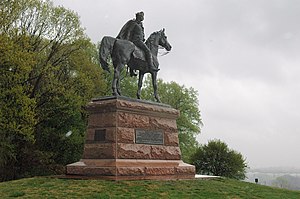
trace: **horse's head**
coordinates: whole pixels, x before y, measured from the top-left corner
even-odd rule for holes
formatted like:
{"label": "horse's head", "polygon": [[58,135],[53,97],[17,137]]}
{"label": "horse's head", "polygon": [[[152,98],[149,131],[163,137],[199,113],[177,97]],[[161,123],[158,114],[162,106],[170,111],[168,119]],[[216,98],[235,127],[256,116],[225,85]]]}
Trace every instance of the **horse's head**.
{"label": "horse's head", "polygon": [[169,42],[168,43],[167,36],[165,34],[165,30],[164,28],[158,32],[160,34],[159,41],[159,45],[166,49],[168,51],[170,51],[172,47]]}

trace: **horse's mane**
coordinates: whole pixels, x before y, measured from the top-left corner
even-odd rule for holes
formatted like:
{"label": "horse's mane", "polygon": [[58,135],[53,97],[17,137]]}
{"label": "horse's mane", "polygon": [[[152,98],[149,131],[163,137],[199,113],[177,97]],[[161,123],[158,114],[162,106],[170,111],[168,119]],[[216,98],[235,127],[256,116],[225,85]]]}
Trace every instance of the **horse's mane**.
{"label": "horse's mane", "polygon": [[159,31],[156,31],[152,33],[151,34],[148,38],[145,43],[147,44],[145,45],[151,44],[149,43],[153,43],[153,42],[156,37],[158,33],[159,35]]}

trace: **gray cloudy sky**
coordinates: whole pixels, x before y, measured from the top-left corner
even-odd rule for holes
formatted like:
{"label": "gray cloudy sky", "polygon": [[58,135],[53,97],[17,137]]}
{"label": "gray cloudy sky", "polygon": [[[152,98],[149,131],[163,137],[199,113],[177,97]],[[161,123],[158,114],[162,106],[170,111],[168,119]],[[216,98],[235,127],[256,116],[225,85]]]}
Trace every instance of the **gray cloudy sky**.
{"label": "gray cloudy sky", "polygon": [[160,57],[160,68],[159,77],[166,81],[175,81],[188,87],[193,87],[199,91],[199,103],[204,125],[202,132],[198,137],[199,143],[205,143],[209,140],[217,138],[227,143],[232,148],[242,153],[246,158],[251,168],[277,166],[300,167],[300,128],[299,124],[300,116],[300,58],[299,54],[300,48],[300,0],[163,0],[83,0],[55,0],[55,5],[62,5],[77,12],[88,36],[96,43],[105,35],[116,36],[122,26],[126,21],[135,17],[135,13],[141,10],[145,12],[145,19],[144,23],[146,38],[154,31],[165,28],[169,41],[173,47],[172,52],[166,56]]}

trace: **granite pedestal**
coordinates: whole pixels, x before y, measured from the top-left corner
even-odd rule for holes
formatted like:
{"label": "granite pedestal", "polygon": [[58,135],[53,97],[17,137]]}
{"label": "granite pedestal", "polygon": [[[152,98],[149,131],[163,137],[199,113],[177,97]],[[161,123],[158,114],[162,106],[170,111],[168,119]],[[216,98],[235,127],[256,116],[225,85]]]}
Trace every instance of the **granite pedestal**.
{"label": "granite pedestal", "polygon": [[153,179],[191,179],[195,177],[195,166],[184,163],[181,159],[176,121],[180,112],[172,108],[168,105],[122,97],[107,97],[93,100],[87,106],[89,117],[83,156],[79,162],[67,165],[67,176],[81,178],[92,178],[118,180]]}

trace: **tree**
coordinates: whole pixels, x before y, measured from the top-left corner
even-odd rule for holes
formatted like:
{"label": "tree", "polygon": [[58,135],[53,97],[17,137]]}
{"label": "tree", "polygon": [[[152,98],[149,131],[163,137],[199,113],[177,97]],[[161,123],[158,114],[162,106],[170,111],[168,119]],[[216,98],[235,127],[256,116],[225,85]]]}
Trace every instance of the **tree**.
{"label": "tree", "polygon": [[[65,164],[76,161],[80,158],[82,150],[86,125],[86,114],[83,108],[91,98],[103,94],[106,85],[103,80],[104,77],[98,63],[96,46],[91,43],[81,27],[78,15],[74,12],[62,7],[56,7],[48,0],[1,0],[0,5],[0,74],[1,98],[0,117],[1,121],[0,138],[1,151],[0,158],[0,171],[5,171],[1,177],[9,173],[14,174],[6,178],[17,178],[35,172],[40,168],[41,173],[51,169],[54,164]],[[66,132],[72,132],[71,136],[66,136]]]}
{"label": "tree", "polygon": [[28,73],[31,69],[34,63],[32,53],[26,52],[12,41],[7,35],[0,34],[0,76],[1,74],[0,83],[0,180],[14,178],[16,175],[14,170],[18,169],[17,166],[18,159],[22,156],[22,150],[29,144],[33,144],[34,140],[34,126],[36,123],[36,115],[34,110],[36,103],[34,99],[30,99],[26,94],[26,93],[30,86],[22,86],[28,77]]}
{"label": "tree", "polygon": [[227,144],[219,140],[212,140],[207,143],[209,144],[202,145],[198,148],[196,152],[192,157],[192,161],[196,168],[196,172],[199,174],[206,174],[211,175],[222,176],[237,179],[244,179],[246,172],[247,164],[241,153],[240,153],[228,148]]}

